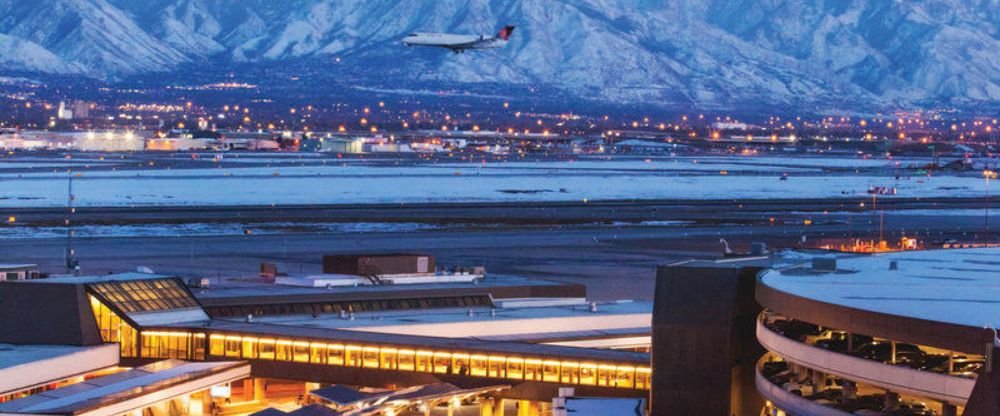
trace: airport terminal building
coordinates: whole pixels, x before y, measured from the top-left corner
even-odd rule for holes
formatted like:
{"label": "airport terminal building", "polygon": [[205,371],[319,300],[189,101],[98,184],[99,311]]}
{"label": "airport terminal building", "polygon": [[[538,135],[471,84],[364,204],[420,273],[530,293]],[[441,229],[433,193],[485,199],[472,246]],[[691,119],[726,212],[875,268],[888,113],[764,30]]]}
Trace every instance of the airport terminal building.
{"label": "airport terminal building", "polygon": [[873,255],[793,251],[758,256],[677,262],[658,269],[656,301],[588,302],[581,286],[512,277],[449,277],[440,282],[398,280],[397,284],[337,285],[346,275],[291,279],[235,279],[228,282],[186,281],[174,276],[144,273],[62,277],[0,282],[0,414],[147,415],[173,414],[366,415],[488,415],[599,414],[614,406],[627,414],[650,415],[695,414],[728,416],[1000,415],[1000,372],[996,372],[1000,248],[915,251]]}
{"label": "airport terminal building", "polygon": [[[323,401],[322,386],[340,385],[396,391],[393,410],[419,408],[428,415],[440,404],[450,413],[461,406],[477,405],[483,415],[535,415],[552,412],[552,399],[567,395],[559,388],[572,387],[574,396],[634,398],[644,402],[650,391],[651,369],[649,359],[651,302],[588,303],[579,286],[534,280],[500,277],[462,282],[310,287],[276,284],[272,281],[213,286],[204,282],[191,285],[178,277],[146,273],[126,273],[101,276],[58,277],[0,284],[0,341],[21,348],[53,348],[114,350],[114,359],[101,361],[99,367],[74,370],[10,387],[1,414],[48,414],[36,401],[84,388],[88,382],[120,378],[123,391],[145,379],[156,385],[170,385],[181,380],[203,380],[167,395],[157,390],[146,395],[190,414],[210,412],[216,414],[245,413],[290,396],[297,406]],[[114,407],[109,404],[94,411],[117,414],[139,411],[148,413],[149,407]],[[375,401],[358,392],[354,401],[339,404],[365,408]],[[388,408],[377,408],[366,414],[392,414]],[[165,379],[157,382],[151,372],[160,372]],[[422,385],[420,394],[406,390]],[[99,379],[93,371],[110,372]],[[12,363],[6,370],[18,371]]]}

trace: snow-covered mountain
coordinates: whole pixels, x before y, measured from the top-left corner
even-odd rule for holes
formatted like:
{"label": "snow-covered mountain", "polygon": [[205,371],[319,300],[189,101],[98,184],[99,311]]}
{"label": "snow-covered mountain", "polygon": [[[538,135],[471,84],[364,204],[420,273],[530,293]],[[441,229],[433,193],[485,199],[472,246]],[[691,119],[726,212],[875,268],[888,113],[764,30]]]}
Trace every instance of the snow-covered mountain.
{"label": "snow-covered mountain", "polygon": [[[281,0],[0,0],[0,70],[80,74],[102,79],[115,79],[139,74],[180,71],[201,63],[290,63],[338,58],[359,68],[357,79],[391,79],[404,86],[429,82],[461,85],[482,83],[551,87],[577,97],[612,101],[707,107],[778,106],[810,105],[815,108],[842,109],[922,105],[974,105],[1000,102],[1000,0]],[[407,49],[397,41],[416,30],[490,34],[507,22],[519,26],[507,48],[456,55],[441,50]]]}

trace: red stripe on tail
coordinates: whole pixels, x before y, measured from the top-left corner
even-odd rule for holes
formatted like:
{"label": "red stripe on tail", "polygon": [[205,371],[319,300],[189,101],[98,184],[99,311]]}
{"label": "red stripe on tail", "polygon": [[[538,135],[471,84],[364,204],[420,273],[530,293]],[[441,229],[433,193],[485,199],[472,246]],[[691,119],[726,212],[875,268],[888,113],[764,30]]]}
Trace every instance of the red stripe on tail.
{"label": "red stripe on tail", "polygon": [[505,41],[509,39],[515,28],[515,26],[512,26],[508,25],[503,28],[499,31],[497,37]]}

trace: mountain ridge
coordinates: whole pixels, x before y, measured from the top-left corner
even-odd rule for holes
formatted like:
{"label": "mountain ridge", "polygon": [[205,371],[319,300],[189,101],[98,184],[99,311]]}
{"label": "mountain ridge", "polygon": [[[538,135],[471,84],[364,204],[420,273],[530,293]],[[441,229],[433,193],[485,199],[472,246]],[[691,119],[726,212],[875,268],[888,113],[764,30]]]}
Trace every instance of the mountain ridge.
{"label": "mountain ridge", "polygon": [[[1000,102],[1000,7],[1000,0],[922,0],[904,1],[820,0],[682,0],[667,2],[647,0],[292,0],[283,2],[215,0],[38,0],[29,4],[18,0],[0,0],[0,57],[0,70],[82,75],[112,81],[130,76],[183,71],[186,65],[216,62],[279,64],[304,59],[326,61],[342,59],[367,68],[360,76],[362,83],[393,78],[398,86],[428,82],[462,85],[485,83],[554,88],[578,99],[709,107],[780,106],[807,105],[843,109],[925,106],[973,106]],[[415,30],[489,34],[506,22],[520,26],[506,49],[455,55],[442,50],[406,49],[397,40]]]}

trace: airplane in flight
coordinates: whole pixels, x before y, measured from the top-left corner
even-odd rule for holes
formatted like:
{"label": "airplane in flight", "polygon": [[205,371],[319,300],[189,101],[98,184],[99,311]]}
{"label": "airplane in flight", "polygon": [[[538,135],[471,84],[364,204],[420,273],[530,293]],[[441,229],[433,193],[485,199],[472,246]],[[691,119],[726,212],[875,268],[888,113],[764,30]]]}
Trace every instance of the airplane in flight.
{"label": "airplane in flight", "polygon": [[446,48],[451,50],[456,53],[462,53],[469,49],[488,49],[504,47],[516,27],[508,25],[501,29],[495,36],[481,35],[467,35],[440,33],[413,33],[403,39],[402,43],[407,46],[422,46]]}

